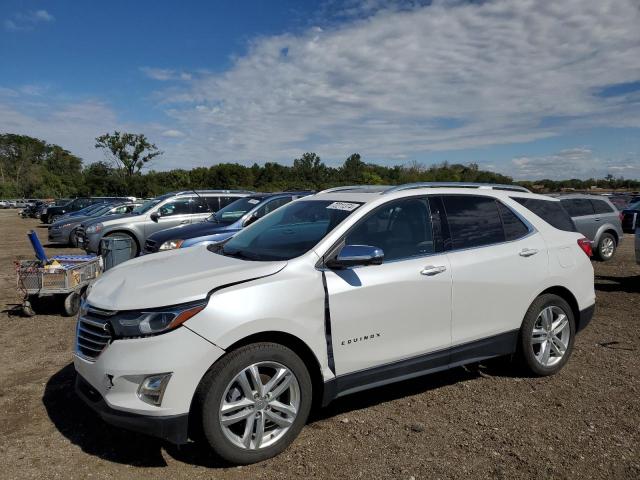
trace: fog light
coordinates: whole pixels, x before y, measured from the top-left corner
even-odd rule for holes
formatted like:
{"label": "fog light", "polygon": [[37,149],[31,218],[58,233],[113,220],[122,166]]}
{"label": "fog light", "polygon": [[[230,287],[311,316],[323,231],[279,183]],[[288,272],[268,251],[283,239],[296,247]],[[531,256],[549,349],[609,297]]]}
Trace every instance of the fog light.
{"label": "fog light", "polygon": [[157,406],[160,406],[167,385],[171,377],[172,373],[166,373],[162,374],[158,374],[146,377],[139,386],[137,394],[140,399],[146,403]]}

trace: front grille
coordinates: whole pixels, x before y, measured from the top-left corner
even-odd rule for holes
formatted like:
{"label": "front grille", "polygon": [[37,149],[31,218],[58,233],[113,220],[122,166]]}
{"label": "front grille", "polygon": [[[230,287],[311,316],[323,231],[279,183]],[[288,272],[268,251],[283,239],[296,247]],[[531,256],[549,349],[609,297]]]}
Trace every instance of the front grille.
{"label": "front grille", "polygon": [[96,359],[108,345],[112,339],[111,329],[108,318],[117,312],[99,310],[92,307],[87,307],[82,310],[77,322],[76,349],[76,353],[82,357],[91,361]]}
{"label": "front grille", "polygon": [[153,253],[157,251],[157,242],[149,239],[145,241],[145,249],[144,247],[145,252]]}

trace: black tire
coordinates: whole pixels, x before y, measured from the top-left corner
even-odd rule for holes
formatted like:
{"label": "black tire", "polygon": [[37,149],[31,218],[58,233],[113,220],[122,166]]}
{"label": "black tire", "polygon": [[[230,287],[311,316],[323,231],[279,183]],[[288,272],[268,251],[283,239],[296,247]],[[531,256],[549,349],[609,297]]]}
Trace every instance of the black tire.
{"label": "black tire", "polygon": [[73,247],[78,248],[78,244],[76,235],[77,229],[73,229],[70,234],[69,237],[69,245],[71,245]]}
{"label": "black tire", "polygon": [[[617,247],[617,243],[614,236],[609,233],[604,233],[601,237],[594,253],[594,255],[598,261],[606,261],[610,260],[614,257]],[[613,250],[609,251],[612,246]]]}
{"label": "black tire", "polygon": [[[530,306],[525,315],[520,331],[518,344],[517,355],[520,364],[526,373],[535,376],[544,376],[553,375],[563,368],[569,359],[573,349],[575,338],[575,319],[570,305],[562,298],[553,294],[545,294],[538,297]],[[532,345],[534,327],[542,311],[548,307],[556,307],[562,310],[568,320],[568,325],[570,333],[565,353],[559,361],[553,365],[549,366],[545,366],[536,358],[536,354],[533,348],[541,348]]]}
{"label": "black tire", "polygon": [[76,293],[77,292],[72,292],[65,297],[64,302],[64,310],[65,316],[73,316],[77,314],[79,310],[80,302],[81,298],[80,294]]}
{"label": "black tire", "polygon": [[28,317],[32,317],[36,315],[36,313],[33,307],[29,301],[25,300],[22,305],[22,312],[23,316]]}
{"label": "black tire", "polygon": [[131,256],[130,258],[134,258],[138,256],[139,250],[137,242],[133,235],[129,234],[125,232],[115,232],[105,236],[105,238],[127,238],[131,240],[132,245]]}
{"label": "black tire", "polygon": [[[216,362],[207,373],[202,380],[195,398],[196,407],[199,412],[204,437],[215,454],[227,462],[238,465],[244,465],[259,462],[275,456],[287,448],[297,436],[306,423],[312,403],[312,382],[306,366],[297,354],[283,345],[265,342],[247,345],[229,353]],[[256,450],[244,449],[232,443],[225,435],[219,421],[219,407],[227,387],[242,370],[258,362],[276,362],[285,366],[294,374],[300,388],[300,402],[296,418],[283,436],[275,444]]]}

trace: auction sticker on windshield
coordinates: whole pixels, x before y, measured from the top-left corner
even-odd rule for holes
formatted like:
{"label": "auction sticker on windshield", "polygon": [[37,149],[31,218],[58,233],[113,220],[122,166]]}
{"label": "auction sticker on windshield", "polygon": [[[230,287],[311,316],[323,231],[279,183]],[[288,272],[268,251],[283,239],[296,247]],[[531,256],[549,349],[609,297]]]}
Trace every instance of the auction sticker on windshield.
{"label": "auction sticker on windshield", "polygon": [[351,212],[360,206],[361,205],[357,203],[341,202],[333,202],[326,207],[327,209],[331,209],[347,211]]}

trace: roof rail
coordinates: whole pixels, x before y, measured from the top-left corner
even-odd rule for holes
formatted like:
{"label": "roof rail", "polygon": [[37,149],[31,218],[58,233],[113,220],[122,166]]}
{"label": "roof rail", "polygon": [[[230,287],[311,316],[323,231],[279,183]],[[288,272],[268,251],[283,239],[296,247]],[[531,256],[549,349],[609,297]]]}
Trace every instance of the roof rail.
{"label": "roof rail", "polygon": [[204,193],[246,193],[251,194],[256,192],[250,190],[236,189],[198,189],[194,190],[184,190],[172,192],[173,195],[181,195],[190,194],[197,193],[195,194]]}
{"label": "roof rail", "polygon": [[382,185],[353,185],[349,186],[340,186],[327,189],[321,191],[316,194],[321,194],[353,190],[366,190],[370,189],[377,190],[382,190],[386,192],[387,191],[383,189],[388,189],[393,187]]}
{"label": "roof rail", "polygon": [[414,183],[411,183],[399,185],[388,189],[383,192],[385,194],[411,189],[426,188],[472,188],[498,190],[531,193],[527,188],[517,185],[499,184],[477,183],[451,182],[418,182]]}

